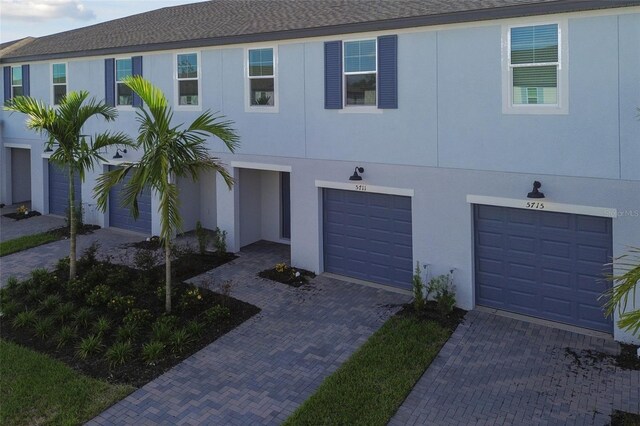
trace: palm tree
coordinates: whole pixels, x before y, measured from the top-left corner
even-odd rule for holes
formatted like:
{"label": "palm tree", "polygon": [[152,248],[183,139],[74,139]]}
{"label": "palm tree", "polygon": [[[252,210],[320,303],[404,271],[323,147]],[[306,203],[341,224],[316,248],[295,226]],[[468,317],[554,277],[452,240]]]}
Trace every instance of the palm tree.
{"label": "palm tree", "polygon": [[[612,316],[617,307],[620,314],[620,318],[618,322],[618,326],[623,329],[630,331],[634,334],[638,335],[640,331],[640,309],[636,309],[636,291],[640,282],[640,248],[631,247],[628,253],[616,259],[613,265],[621,270],[620,274],[609,277],[609,281],[613,281],[613,286],[603,296],[605,299],[606,316]],[[627,311],[628,305],[635,310]],[[631,298],[631,304],[629,304],[629,298]]]}
{"label": "palm tree", "polygon": [[145,105],[137,111],[137,120],[140,124],[136,147],[143,153],[139,162],[124,164],[122,168],[107,172],[100,176],[95,191],[98,206],[102,211],[106,210],[109,191],[113,186],[122,181],[130,174],[130,178],[123,188],[123,204],[130,207],[134,218],[139,215],[137,198],[148,186],[159,194],[159,214],[161,225],[161,236],[165,251],[165,282],[166,286],[165,307],[167,313],[171,312],[171,240],[175,232],[182,228],[182,219],[179,212],[179,198],[175,178],[180,177],[188,177],[195,181],[201,172],[212,171],[219,173],[229,188],[233,186],[233,179],[218,158],[212,157],[206,147],[206,137],[214,136],[221,140],[232,153],[237,146],[239,139],[230,121],[224,121],[222,116],[215,116],[209,110],[200,115],[186,128],[181,124],[176,126],[172,125],[173,113],[163,92],[139,75],[124,79],[125,84],[133,90],[142,100]]}
{"label": "palm tree", "polygon": [[66,169],[68,174],[69,184],[69,209],[70,261],[69,270],[70,280],[76,277],[76,242],[77,228],[75,202],[75,177],[77,172],[81,181],[84,181],[86,171],[93,168],[99,161],[105,161],[99,153],[107,147],[113,145],[127,146],[133,143],[129,137],[122,133],[111,134],[107,132],[94,135],[87,144],[86,136],[81,134],[83,127],[88,120],[94,117],[101,117],[107,121],[113,121],[117,116],[117,110],[92,98],[85,103],[89,95],[87,91],[69,92],[55,108],[30,97],[18,96],[5,102],[5,109],[26,114],[27,118],[26,124],[28,128],[37,132],[46,137],[45,147],[54,150],[49,160],[53,163]]}

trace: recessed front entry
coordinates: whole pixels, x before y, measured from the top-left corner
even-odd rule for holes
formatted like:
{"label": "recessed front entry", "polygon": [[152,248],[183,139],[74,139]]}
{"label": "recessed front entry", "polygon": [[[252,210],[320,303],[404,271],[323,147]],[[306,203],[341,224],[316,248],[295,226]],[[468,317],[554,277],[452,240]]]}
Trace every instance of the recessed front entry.
{"label": "recessed front entry", "polygon": [[[63,216],[66,215],[69,205],[69,180],[67,168],[62,168],[50,162],[48,164],[49,182],[48,183],[49,195],[49,212],[50,214]],[[74,192],[76,205],[81,205],[81,184],[79,175],[76,173],[74,177]]]}
{"label": "recessed front entry", "polygon": [[[147,187],[138,198],[139,217],[134,220],[129,207],[122,206],[122,201],[124,196],[123,191],[124,185],[131,179],[128,173],[124,180],[112,188],[109,193],[109,226],[129,230],[146,234],[151,234],[151,191]],[[113,166],[109,169],[113,170]]]}
{"label": "recessed front entry", "polygon": [[476,205],[474,209],[475,223],[475,260],[476,304],[606,332],[612,332],[612,320],[604,317],[600,295],[610,286],[604,278],[611,270],[611,266],[604,266],[612,260],[612,222],[611,218],[551,212],[545,212],[493,206]]}
{"label": "recessed front entry", "polygon": [[324,271],[410,290],[411,288],[413,263],[412,240],[411,197],[350,191],[324,188],[323,193],[323,211]]}

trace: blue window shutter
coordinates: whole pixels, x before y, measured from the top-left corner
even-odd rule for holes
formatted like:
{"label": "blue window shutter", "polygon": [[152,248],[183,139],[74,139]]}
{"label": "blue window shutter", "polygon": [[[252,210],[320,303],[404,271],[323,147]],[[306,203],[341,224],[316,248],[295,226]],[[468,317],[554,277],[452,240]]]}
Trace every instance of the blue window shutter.
{"label": "blue window shutter", "polygon": [[378,36],[378,108],[385,109],[398,109],[397,73],[397,35]]}
{"label": "blue window shutter", "polygon": [[11,99],[11,77],[12,79],[11,71],[11,67],[9,66],[5,66],[3,70],[4,90],[4,100],[5,102]]}
{"label": "blue window shutter", "polygon": [[330,42],[325,42],[325,109],[342,109],[342,41],[332,41]]}
{"label": "blue window shutter", "polygon": [[23,96],[30,96],[30,69],[29,65],[22,65],[22,76]]}
{"label": "blue window shutter", "polygon": [[112,57],[105,60],[105,103],[110,106],[115,106],[115,61]]}
{"label": "blue window shutter", "polygon": [[[143,76],[142,67],[142,56],[133,56],[132,59],[132,75],[136,76]],[[132,105],[135,107],[142,107],[142,101],[140,97],[134,92],[133,97]]]}

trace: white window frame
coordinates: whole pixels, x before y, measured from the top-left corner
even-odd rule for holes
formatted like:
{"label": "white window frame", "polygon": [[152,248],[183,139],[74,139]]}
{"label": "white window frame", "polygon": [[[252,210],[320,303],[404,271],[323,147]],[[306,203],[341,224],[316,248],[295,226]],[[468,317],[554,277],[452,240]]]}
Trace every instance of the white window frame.
{"label": "white window frame", "polygon": [[[173,67],[174,85],[174,106],[176,110],[187,111],[201,111],[203,103],[202,90],[202,74],[201,70],[202,66],[201,59],[201,55],[200,51],[183,51],[174,53]],[[179,81],[188,81],[190,80],[196,80],[198,84],[198,105],[180,105],[179,100],[180,96],[179,89]],[[178,78],[178,57],[182,55],[188,55],[191,54],[196,54],[197,65],[196,70],[197,74],[197,78]]]}
{"label": "white window frame", "polygon": [[[502,26],[502,95],[503,99],[502,106],[503,114],[517,114],[546,115],[569,114],[568,57],[568,21],[564,19],[548,21],[543,21],[522,19]],[[513,104],[513,67],[511,63],[511,28],[517,28],[552,24],[558,25],[558,43],[557,104]],[[541,63],[529,66],[557,65],[553,63]]]}
{"label": "white window frame", "polygon": [[[343,88],[342,93],[342,101],[343,109],[347,110],[351,109],[356,110],[361,110],[358,112],[378,112],[378,93],[379,89],[378,62],[379,53],[378,48],[378,41],[376,37],[372,38],[366,38],[348,39],[342,41],[342,56],[341,60],[342,64],[342,84]],[[376,56],[375,61],[375,72],[370,71],[350,72],[345,71],[346,64],[345,57],[345,45],[352,42],[357,42],[359,41],[375,41],[375,47]],[[347,105],[347,83],[346,85],[348,75],[364,75],[367,74],[375,74],[376,82],[376,89],[375,104],[371,105]]]}
{"label": "white window frame", "polygon": [[[51,105],[56,106],[60,105],[55,103],[55,86],[65,86],[65,95],[68,94],[69,72],[68,62],[55,62],[51,64],[50,68],[51,76],[50,74],[51,90]],[[54,83],[54,65],[65,65],[65,84],[59,83]]]}
{"label": "white window frame", "polygon": [[[15,66],[11,66],[11,97],[12,99],[17,96],[14,93],[14,88],[19,87],[22,89],[22,96],[24,96],[24,76],[22,68],[22,65],[19,65]],[[21,85],[14,85],[13,82],[13,70],[19,68],[21,73]]]}
{"label": "white window frame", "polygon": [[[278,94],[279,85],[278,82],[278,45],[255,45],[244,49],[244,65],[245,69],[244,73],[245,77],[245,112],[272,113],[278,113],[280,100]],[[254,50],[259,50],[262,49],[272,49],[273,55],[273,76],[268,78],[273,78],[274,82],[273,106],[265,105],[252,105],[250,101],[251,91],[250,80],[253,79],[265,78],[264,76],[256,77],[249,76],[249,51]]]}
{"label": "white window frame", "polygon": [[133,75],[133,57],[114,57],[114,98],[115,105],[117,109],[126,110],[134,110],[133,103],[133,95],[132,98],[132,104],[118,104],[118,84],[123,84],[121,80],[118,80],[117,71],[117,62],[123,60],[131,60],[131,75]]}

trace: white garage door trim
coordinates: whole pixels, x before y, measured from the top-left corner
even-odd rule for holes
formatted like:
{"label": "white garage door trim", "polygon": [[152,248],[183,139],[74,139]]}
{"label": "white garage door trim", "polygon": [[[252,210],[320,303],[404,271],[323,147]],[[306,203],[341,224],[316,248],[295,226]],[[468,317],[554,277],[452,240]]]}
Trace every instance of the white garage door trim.
{"label": "white garage door trim", "polygon": [[398,188],[374,185],[370,185],[365,181],[359,181],[356,183],[350,183],[330,181],[320,180],[315,180],[315,186],[319,188],[324,188],[346,190],[360,192],[367,192],[392,195],[396,195],[412,197],[414,196],[414,190],[407,188]]}
{"label": "white garage door trim", "polygon": [[617,209],[613,208],[579,205],[559,203],[549,201],[545,198],[541,199],[519,199],[496,197],[467,194],[466,199],[467,203],[472,204],[477,204],[533,210],[566,213],[613,218],[618,218]]}

